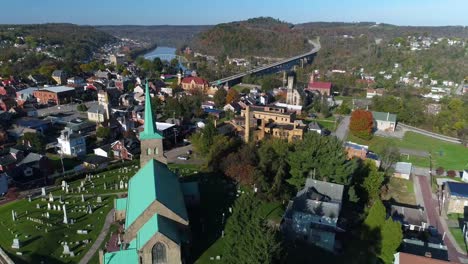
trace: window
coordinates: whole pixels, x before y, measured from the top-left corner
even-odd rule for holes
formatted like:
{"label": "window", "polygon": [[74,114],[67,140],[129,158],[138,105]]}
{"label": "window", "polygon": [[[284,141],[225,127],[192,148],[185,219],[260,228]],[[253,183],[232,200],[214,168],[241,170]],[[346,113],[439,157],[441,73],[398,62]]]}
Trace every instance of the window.
{"label": "window", "polygon": [[149,149],[148,147],[147,151],[147,155],[151,155],[152,153],[150,152],[152,152],[150,147]]}
{"label": "window", "polygon": [[158,150],[157,146],[154,150],[154,154],[157,155],[158,155]]}
{"label": "window", "polygon": [[166,254],[166,249],[165,245],[160,242],[158,242],[153,246],[152,253],[152,263],[155,264],[165,264],[167,263]]}

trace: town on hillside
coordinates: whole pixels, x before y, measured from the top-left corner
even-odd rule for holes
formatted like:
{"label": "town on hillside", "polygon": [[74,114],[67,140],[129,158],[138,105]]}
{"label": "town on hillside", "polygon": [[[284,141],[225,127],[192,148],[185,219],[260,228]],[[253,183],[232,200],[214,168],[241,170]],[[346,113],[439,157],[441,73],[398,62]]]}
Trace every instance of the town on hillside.
{"label": "town on hillside", "polygon": [[468,72],[468,36],[466,31],[442,27],[407,27],[376,23],[318,23],[293,24],[266,17],[211,26],[81,26],[68,24],[0,25],[0,263],[97,263],[102,264],[253,263],[355,263],[416,264],[468,263]]}

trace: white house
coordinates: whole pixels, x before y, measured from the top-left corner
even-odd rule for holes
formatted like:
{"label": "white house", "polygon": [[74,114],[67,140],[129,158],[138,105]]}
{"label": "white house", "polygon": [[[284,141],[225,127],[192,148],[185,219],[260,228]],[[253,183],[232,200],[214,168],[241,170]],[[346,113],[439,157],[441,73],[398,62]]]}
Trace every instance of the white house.
{"label": "white house", "polygon": [[395,130],[396,124],[396,120],[397,116],[395,114],[380,112],[372,112],[373,118],[375,122],[375,126],[377,130],[390,132],[394,132]]}
{"label": "white house", "polygon": [[84,137],[78,134],[74,133],[73,133],[67,129],[66,129],[61,132],[61,136],[57,138],[58,142],[57,146],[60,148],[59,153],[66,155],[73,156],[79,156],[86,155],[86,142]]}

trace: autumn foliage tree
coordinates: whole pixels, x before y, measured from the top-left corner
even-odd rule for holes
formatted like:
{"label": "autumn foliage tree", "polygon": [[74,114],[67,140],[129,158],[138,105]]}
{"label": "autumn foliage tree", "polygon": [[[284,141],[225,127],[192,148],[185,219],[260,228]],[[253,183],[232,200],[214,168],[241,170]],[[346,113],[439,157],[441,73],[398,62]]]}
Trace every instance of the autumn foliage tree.
{"label": "autumn foliage tree", "polygon": [[227,91],[226,102],[227,104],[231,103],[239,99],[240,97],[240,95],[238,91],[234,89],[229,89],[228,93]]}
{"label": "autumn foliage tree", "polygon": [[373,117],[371,112],[363,110],[355,110],[351,115],[350,123],[349,128],[352,134],[360,138],[368,140],[372,138],[372,131],[374,123],[373,122]]}

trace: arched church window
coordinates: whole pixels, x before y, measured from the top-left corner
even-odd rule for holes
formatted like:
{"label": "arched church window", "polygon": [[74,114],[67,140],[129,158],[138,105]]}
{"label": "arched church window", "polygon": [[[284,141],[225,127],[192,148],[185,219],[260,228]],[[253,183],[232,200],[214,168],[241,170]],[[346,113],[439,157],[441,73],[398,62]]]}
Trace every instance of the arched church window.
{"label": "arched church window", "polygon": [[153,246],[152,251],[152,264],[166,264],[167,262],[166,253],[166,249],[165,245],[160,242],[158,242]]}
{"label": "arched church window", "polygon": [[159,153],[158,148],[157,146],[154,150],[154,154],[157,155],[158,155],[158,151]]}
{"label": "arched church window", "polygon": [[151,155],[152,150],[150,149],[152,148],[148,148],[147,151],[147,155]]}

